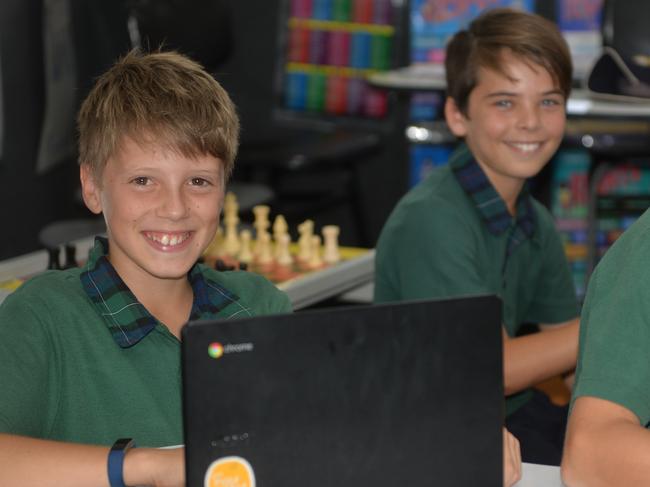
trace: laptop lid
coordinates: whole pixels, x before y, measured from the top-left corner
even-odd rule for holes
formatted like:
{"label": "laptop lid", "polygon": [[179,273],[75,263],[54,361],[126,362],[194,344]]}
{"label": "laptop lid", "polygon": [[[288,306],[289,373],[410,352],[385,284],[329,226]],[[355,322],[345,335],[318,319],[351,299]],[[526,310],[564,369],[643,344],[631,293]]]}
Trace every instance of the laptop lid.
{"label": "laptop lid", "polygon": [[230,321],[190,322],[182,331],[185,442],[187,486],[340,486],[465,486],[502,484],[502,434],[503,412],[501,304],[495,296],[335,308]]}

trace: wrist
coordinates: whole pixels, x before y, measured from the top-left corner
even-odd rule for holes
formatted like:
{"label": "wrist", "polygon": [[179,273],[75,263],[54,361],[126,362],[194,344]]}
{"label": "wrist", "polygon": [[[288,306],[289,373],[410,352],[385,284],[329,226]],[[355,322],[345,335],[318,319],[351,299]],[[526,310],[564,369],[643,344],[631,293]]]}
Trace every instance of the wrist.
{"label": "wrist", "polygon": [[123,471],[123,477],[125,486],[135,486],[152,485],[154,476],[151,455],[151,448],[132,448],[124,458]]}

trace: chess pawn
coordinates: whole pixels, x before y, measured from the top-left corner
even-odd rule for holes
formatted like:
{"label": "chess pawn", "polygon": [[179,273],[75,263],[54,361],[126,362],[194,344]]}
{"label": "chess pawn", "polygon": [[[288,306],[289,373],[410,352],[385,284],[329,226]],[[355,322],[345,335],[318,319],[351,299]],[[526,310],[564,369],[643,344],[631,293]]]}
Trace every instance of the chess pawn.
{"label": "chess pawn", "polygon": [[321,237],[318,235],[313,235],[311,238],[311,256],[308,263],[308,267],[311,269],[317,269],[323,266],[323,261],[321,257]]}
{"label": "chess pawn", "polygon": [[340,255],[338,243],[338,236],[340,232],[340,228],[335,225],[327,225],[322,228],[322,232],[324,240],[324,252],[323,259],[326,264],[334,264],[340,261]]}
{"label": "chess pawn", "polygon": [[288,267],[293,264],[293,258],[291,255],[289,246],[291,241],[289,233],[285,233],[278,236],[279,239],[276,243],[276,262],[279,266]]}
{"label": "chess pawn", "polygon": [[257,242],[258,246],[258,250],[257,261],[259,265],[263,267],[267,267],[272,266],[273,262],[273,255],[270,236],[268,232],[263,232],[259,237]]}
{"label": "chess pawn", "polygon": [[273,234],[275,239],[278,239],[279,236],[288,233],[288,225],[283,215],[278,214],[274,220],[273,227]]}
{"label": "chess pawn", "polygon": [[238,260],[240,263],[249,264],[253,260],[253,256],[251,246],[252,234],[250,230],[242,230],[240,237],[240,250],[238,256]]}
{"label": "chess pawn", "polygon": [[314,222],[311,220],[305,220],[304,222],[298,225],[298,231],[300,236],[298,242],[298,259],[303,262],[308,262],[311,257],[312,241]]}

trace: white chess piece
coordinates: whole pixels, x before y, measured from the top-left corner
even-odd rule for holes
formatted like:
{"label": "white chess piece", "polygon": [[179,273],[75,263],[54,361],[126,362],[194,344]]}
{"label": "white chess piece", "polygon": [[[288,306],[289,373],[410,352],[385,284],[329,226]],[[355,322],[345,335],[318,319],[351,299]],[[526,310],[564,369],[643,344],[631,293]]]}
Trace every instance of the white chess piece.
{"label": "white chess piece", "polygon": [[[272,226],[273,230],[273,238],[275,242],[275,254],[276,261],[279,257],[280,253],[282,249],[281,243],[284,235],[288,235],[288,225],[283,215],[277,215]],[[290,236],[289,241],[290,243]]]}
{"label": "white chess piece", "polygon": [[229,192],[225,195],[224,206],[224,217],[225,235],[223,241],[223,254],[234,257],[238,253],[240,246],[239,238],[237,232],[237,226],[239,222],[238,211],[238,204],[234,193]]}
{"label": "white chess piece", "polygon": [[311,257],[312,241],[314,222],[308,219],[298,225],[298,231],[300,236],[298,242],[298,259],[303,262],[309,262]]}
{"label": "white chess piece", "polygon": [[241,231],[240,238],[240,244],[241,242],[240,250],[238,256],[238,260],[240,263],[249,264],[253,260],[253,256],[251,246],[252,234],[250,230],[245,230],[247,229]]}
{"label": "white chess piece", "polygon": [[321,257],[321,237],[318,235],[313,235],[311,238],[311,255],[310,259],[308,263],[308,267],[312,269],[316,269],[323,266],[323,261]]}
{"label": "white chess piece", "polygon": [[293,258],[291,255],[289,246],[290,244],[290,236],[287,232],[278,236],[279,239],[276,243],[276,263],[281,266],[290,267],[293,263]]}
{"label": "white chess piece", "polygon": [[261,249],[260,242],[264,239],[263,235],[268,235],[269,221],[268,216],[270,211],[270,207],[266,205],[257,205],[253,207],[254,219],[253,225],[256,232],[253,252],[255,256],[259,256]]}
{"label": "white chess piece", "polygon": [[268,232],[264,232],[259,236],[257,241],[258,247],[259,252],[257,257],[257,261],[260,265],[265,266],[269,265],[273,263],[273,256],[270,236]]}
{"label": "white chess piece", "polygon": [[328,264],[334,264],[340,261],[340,255],[338,241],[338,236],[340,232],[340,228],[335,225],[327,225],[322,228],[322,232],[324,240],[324,251],[323,260]]}
{"label": "white chess piece", "polygon": [[284,234],[288,232],[288,225],[283,215],[278,214],[274,220],[273,227],[273,231],[274,237]]}
{"label": "white chess piece", "polygon": [[257,205],[253,207],[254,221],[253,225],[258,233],[262,233],[266,232],[269,227],[269,217],[270,207],[266,205]]}

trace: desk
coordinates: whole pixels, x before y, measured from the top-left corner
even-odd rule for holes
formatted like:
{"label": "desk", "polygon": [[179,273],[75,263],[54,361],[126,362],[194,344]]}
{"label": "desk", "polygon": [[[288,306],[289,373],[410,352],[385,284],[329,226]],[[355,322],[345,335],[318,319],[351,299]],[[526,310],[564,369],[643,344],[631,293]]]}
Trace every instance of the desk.
{"label": "desk", "polygon": [[[34,275],[48,268],[48,254],[45,250],[41,250],[3,261],[0,261],[0,304],[10,292],[3,284],[22,277]],[[84,258],[92,246],[94,241],[94,237],[91,237],[83,239],[72,241],[77,250],[77,259]]]}
{"label": "desk", "polygon": [[337,296],[368,284],[374,282],[374,257],[375,253],[374,249],[354,259],[346,260],[317,272],[311,273],[292,280],[286,283],[281,283],[277,286],[287,293],[293,306],[294,310],[301,309],[329,298]]}
{"label": "desk", "polygon": [[[374,281],[374,250],[370,250],[356,258],[343,261],[328,268],[299,277],[278,285],[278,287],[287,293],[294,309],[301,309],[324,300],[331,298]],[[16,278],[33,275],[46,269],[48,264],[48,257],[47,252],[43,250],[0,262],[0,304],[10,291],[2,288],[1,284]],[[77,259],[84,259],[93,244],[94,238],[87,238],[73,242],[77,249]]]}
{"label": "desk", "polygon": [[527,463],[523,463],[522,468],[522,479],[513,487],[563,487],[564,485],[561,480],[559,467],[534,464]]}

